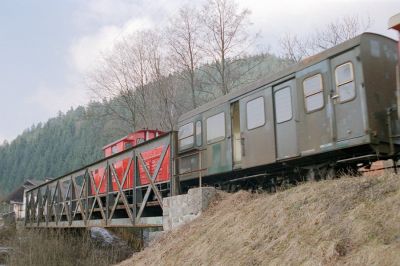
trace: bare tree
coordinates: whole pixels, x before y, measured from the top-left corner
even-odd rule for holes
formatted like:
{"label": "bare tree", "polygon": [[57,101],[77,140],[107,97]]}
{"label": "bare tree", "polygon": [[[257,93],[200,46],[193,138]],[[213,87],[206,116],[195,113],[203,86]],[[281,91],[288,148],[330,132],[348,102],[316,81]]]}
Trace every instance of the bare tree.
{"label": "bare tree", "polygon": [[247,9],[240,10],[234,0],[209,0],[200,13],[200,19],[204,28],[204,42],[202,48],[208,58],[211,62],[204,68],[208,77],[212,83],[217,84],[220,92],[224,95],[230,92],[235,85],[235,82],[239,81],[241,75],[233,75],[234,71],[240,71],[240,67],[235,60],[246,54],[245,53],[254,42],[254,38],[251,38],[248,29],[250,23],[248,19],[251,12]]}
{"label": "bare tree", "polygon": [[125,58],[126,51],[124,45],[120,44],[115,47],[111,56],[103,56],[99,62],[97,69],[89,74],[87,81],[89,89],[93,93],[95,100],[103,100],[103,104],[105,104],[108,112],[102,115],[106,116],[110,115],[127,124],[127,131],[135,129],[136,125],[136,103],[134,100],[135,85],[132,81],[133,79],[130,67]]}
{"label": "bare tree", "polygon": [[150,58],[151,54],[150,48],[148,46],[153,37],[153,31],[138,31],[133,34],[124,40],[124,44],[126,53],[126,57],[131,73],[132,81],[134,88],[134,99],[132,99],[135,104],[135,113],[131,115],[136,115],[140,120],[139,124],[143,127],[151,127],[151,119],[148,115],[147,109],[149,106],[147,97],[148,99],[149,92],[146,85],[153,80],[153,76],[152,63]]}
{"label": "bare tree", "polygon": [[[204,7],[200,16],[195,9],[187,7],[181,9],[177,18],[172,20],[166,35],[162,37],[157,30],[138,31],[116,44],[111,54],[103,57],[96,70],[89,76],[89,87],[95,96],[97,100],[102,99],[110,113],[119,120],[127,124],[130,131],[141,127],[167,129],[174,129],[179,115],[190,109],[199,105],[199,95],[206,92],[210,95],[225,94],[243,82],[247,82],[243,74],[249,73],[255,61],[245,56],[247,50],[253,42],[247,30],[249,13],[247,9],[239,10],[234,0],[209,0],[208,4]],[[218,86],[220,93],[214,91],[200,82],[206,75],[213,87]],[[210,63],[202,66],[204,53]],[[190,97],[187,91],[187,87],[190,87]],[[165,59],[169,57],[169,66]],[[172,70],[170,62],[174,62]],[[256,75],[246,75],[252,78]]]}
{"label": "bare tree", "polygon": [[177,76],[170,75],[162,80],[162,85],[161,89],[157,90],[158,94],[157,108],[159,121],[160,121],[160,129],[171,130],[177,129],[176,128],[179,116],[188,110],[182,103],[182,99],[180,97],[181,91],[179,87],[180,83],[176,77]]}
{"label": "bare tree", "polygon": [[103,57],[97,68],[89,77],[89,88],[97,99],[106,99],[107,108],[117,119],[127,122],[131,131],[139,127],[154,127],[155,122],[152,116],[150,100],[152,92],[148,84],[156,82],[161,79],[160,64],[161,57],[159,53],[160,49],[158,45],[158,37],[156,33],[151,31],[138,31],[116,44],[111,54]]}
{"label": "bare tree", "polygon": [[355,37],[360,34],[371,26],[371,20],[369,16],[365,20],[361,20],[358,16],[345,16],[335,21],[328,23],[325,27],[308,36],[301,38],[298,35],[286,33],[280,42],[284,57],[294,62],[298,62],[305,58],[339,44],[345,41]]}
{"label": "bare tree", "polygon": [[282,48],[284,54],[284,58],[286,58],[294,62],[298,62],[302,60],[304,58],[309,56],[314,52],[310,51],[312,47],[307,39],[306,40],[300,39],[297,35],[289,34],[291,33],[286,33],[282,39],[280,40],[280,44]]}
{"label": "bare tree", "polygon": [[139,128],[156,128],[168,130],[173,129],[178,117],[182,112],[178,103],[179,99],[179,86],[175,83],[171,82],[172,78],[168,78],[169,71],[166,63],[164,51],[164,41],[161,35],[156,31],[138,31],[116,44],[111,54],[103,58],[97,69],[93,72],[89,78],[89,87],[97,99],[106,99],[102,102],[106,105],[108,111],[119,121],[123,121],[128,124],[129,131],[135,130]]}
{"label": "bare tree", "polygon": [[327,49],[352,38],[360,34],[368,29],[371,25],[371,20],[368,16],[365,21],[360,20],[359,16],[345,16],[338,20],[330,23],[323,29],[317,31],[313,39],[313,43],[312,43],[314,50],[318,51]]}
{"label": "bare tree", "polygon": [[188,86],[190,89],[191,95],[192,107],[195,108],[199,105],[196,100],[197,96],[196,95],[198,83],[197,78],[196,71],[203,58],[201,51],[200,41],[201,25],[197,10],[188,6],[183,6],[179,11],[176,17],[172,18],[166,32],[167,41],[169,49],[169,60],[172,67],[176,72]]}
{"label": "bare tree", "polygon": [[166,59],[167,55],[163,53],[164,49],[164,40],[160,34],[153,33],[153,34],[148,35],[148,45],[147,47],[150,66],[150,71],[152,78],[151,82],[147,86],[150,93],[149,100],[151,107],[147,111],[148,115],[152,117],[152,126],[158,128],[166,130],[171,130],[175,127],[178,117],[181,113],[178,112],[179,108],[178,100],[179,86],[174,82],[167,64]]}

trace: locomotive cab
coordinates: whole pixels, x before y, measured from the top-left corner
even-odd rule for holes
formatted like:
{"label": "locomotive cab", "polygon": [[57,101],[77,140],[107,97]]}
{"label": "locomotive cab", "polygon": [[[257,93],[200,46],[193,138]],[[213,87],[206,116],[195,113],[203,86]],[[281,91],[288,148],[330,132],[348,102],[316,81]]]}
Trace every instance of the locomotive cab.
{"label": "locomotive cab", "polygon": [[[158,130],[152,130],[144,129],[142,130],[136,131],[126,136],[103,147],[104,157],[106,158],[131,148],[135,147],[140,144],[155,138],[165,133]],[[123,189],[129,189],[133,187],[134,183],[134,165],[129,165],[129,159],[126,158],[113,163],[113,166]],[[95,185],[98,189],[100,194],[107,193],[107,183],[105,180],[105,174],[106,172],[104,168],[98,168],[93,173]],[[151,172],[154,162],[158,160],[161,152],[158,148],[147,152],[148,154],[143,155],[150,172]],[[139,166],[140,177],[140,184],[143,185],[146,181],[144,170]],[[112,191],[118,191],[118,185],[114,177],[111,181],[112,185]],[[124,173],[128,167],[130,168],[125,182],[122,184]],[[164,171],[168,170],[166,166]],[[167,172],[163,175],[167,176]]]}
{"label": "locomotive cab", "polygon": [[136,131],[122,138],[107,145],[103,147],[104,155],[104,157],[108,157],[112,155],[130,148],[135,146],[146,141],[154,138],[159,136],[160,135],[164,134],[164,132],[157,130],[152,130],[144,129],[142,130]]}

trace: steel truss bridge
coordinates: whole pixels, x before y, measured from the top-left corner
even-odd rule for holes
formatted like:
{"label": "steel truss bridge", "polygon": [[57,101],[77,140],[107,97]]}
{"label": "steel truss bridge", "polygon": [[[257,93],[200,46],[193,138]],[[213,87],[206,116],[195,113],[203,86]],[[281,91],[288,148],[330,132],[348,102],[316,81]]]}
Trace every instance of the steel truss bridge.
{"label": "steel truss bridge", "polygon": [[[174,145],[176,137],[176,132],[171,132],[156,138],[145,142],[134,147],[106,158],[26,191],[25,200],[25,226],[29,228],[74,228],[98,226],[105,227],[158,227],[162,226],[163,197],[177,194],[178,186],[174,176],[175,168],[176,149]],[[149,151],[162,145],[161,156],[156,165],[148,166],[142,156],[144,152]],[[159,174],[163,161],[169,159],[169,181],[158,182],[156,179]],[[124,173],[117,173],[116,164],[122,160],[126,160],[128,164]],[[143,169],[147,180],[146,185],[140,185],[139,166]],[[101,181],[96,183],[94,172],[99,169],[105,169]],[[129,178],[129,169],[133,169],[133,185],[128,187],[126,182]],[[148,168],[153,167],[153,174]]]}

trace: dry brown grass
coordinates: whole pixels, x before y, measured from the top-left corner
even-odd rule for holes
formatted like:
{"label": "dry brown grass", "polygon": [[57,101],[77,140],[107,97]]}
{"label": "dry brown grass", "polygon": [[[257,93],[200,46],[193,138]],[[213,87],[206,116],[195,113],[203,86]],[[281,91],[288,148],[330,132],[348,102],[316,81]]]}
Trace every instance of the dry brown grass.
{"label": "dry brown grass", "polygon": [[252,194],[243,191],[233,194],[219,193],[219,199],[197,220],[179,229],[165,234],[158,242],[124,262],[120,265],[400,265],[400,176],[386,173],[379,177],[345,177],[338,180],[307,183],[291,189],[273,194]]}
{"label": "dry brown grass", "polygon": [[16,233],[15,226],[13,225],[2,225],[4,226],[0,226],[0,246],[5,245],[5,243],[7,243],[12,239],[14,238]]}
{"label": "dry brown grass", "polygon": [[[35,265],[39,266],[48,265],[69,265],[102,266],[114,264],[130,256],[134,250],[128,246],[103,246],[90,238],[87,230],[55,230],[51,229],[35,230],[24,230],[16,231],[15,227],[6,231],[2,230],[5,242],[0,240],[0,245],[11,247],[12,249],[6,261],[2,261],[7,265]],[[7,233],[11,234],[5,237]]]}

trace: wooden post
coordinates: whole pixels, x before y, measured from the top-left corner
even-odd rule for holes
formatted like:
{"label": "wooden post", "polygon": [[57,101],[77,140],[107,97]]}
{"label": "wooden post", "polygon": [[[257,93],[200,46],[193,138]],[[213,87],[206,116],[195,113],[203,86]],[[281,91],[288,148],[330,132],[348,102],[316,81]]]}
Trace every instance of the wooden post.
{"label": "wooden post", "polygon": [[202,153],[200,149],[199,154],[199,161],[198,159],[199,163],[199,186],[201,189],[202,185],[202,156],[201,152]]}
{"label": "wooden post", "polygon": [[135,218],[133,221],[135,225],[136,221],[136,217],[137,213],[136,207],[137,209],[137,205],[136,186],[139,179],[138,176],[139,173],[137,156],[135,155],[135,151],[133,151],[132,155],[132,159],[134,168],[133,171],[133,184],[132,203],[132,214]]}
{"label": "wooden post", "polygon": [[[110,204],[110,193],[112,190],[112,174],[110,170],[111,168],[109,161],[107,161],[107,175],[106,194],[106,225],[107,225],[110,218],[109,208]],[[115,178],[117,178],[116,176]],[[116,200],[118,200],[117,198]]]}

